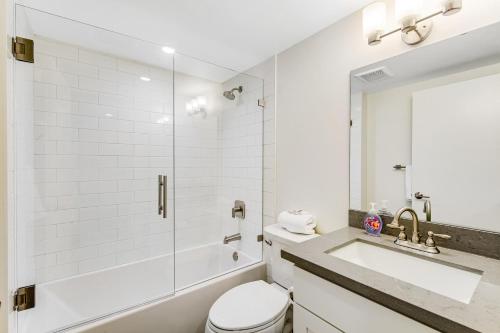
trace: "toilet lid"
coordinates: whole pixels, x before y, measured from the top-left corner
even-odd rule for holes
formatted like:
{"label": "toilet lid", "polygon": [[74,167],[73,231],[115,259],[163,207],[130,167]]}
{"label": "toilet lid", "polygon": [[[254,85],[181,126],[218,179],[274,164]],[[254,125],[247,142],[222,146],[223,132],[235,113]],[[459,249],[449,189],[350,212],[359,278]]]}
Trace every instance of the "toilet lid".
{"label": "toilet lid", "polygon": [[265,325],[280,316],[287,307],[289,302],[288,295],[263,281],[255,281],[238,286],[228,291],[219,298],[212,306],[209,313],[209,319],[212,324],[217,327],[224,330],[242,330],[249,329]]}

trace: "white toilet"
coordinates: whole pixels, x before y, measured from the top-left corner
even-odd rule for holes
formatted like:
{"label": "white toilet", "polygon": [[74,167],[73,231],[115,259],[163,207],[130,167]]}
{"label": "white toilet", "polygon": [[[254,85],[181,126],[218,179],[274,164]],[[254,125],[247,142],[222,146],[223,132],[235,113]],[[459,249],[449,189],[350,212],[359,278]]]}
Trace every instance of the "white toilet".
{"label": "white toilet", "polygon": [[256,281],[240,285],[224,293],[211,307],[205,329],[205,333],[282,333],[285,322],[285,316],[290,303],[289,295],[287,289],[291,288],[292,270],[293,265],[281,258],[281,248],[300,243],[313,238],[318,235],[300,235],[289,233],[276,224],[264,228],[265,243],[271,248],[267,251],[268,272],[275,283],[269,284],[263,281]]}

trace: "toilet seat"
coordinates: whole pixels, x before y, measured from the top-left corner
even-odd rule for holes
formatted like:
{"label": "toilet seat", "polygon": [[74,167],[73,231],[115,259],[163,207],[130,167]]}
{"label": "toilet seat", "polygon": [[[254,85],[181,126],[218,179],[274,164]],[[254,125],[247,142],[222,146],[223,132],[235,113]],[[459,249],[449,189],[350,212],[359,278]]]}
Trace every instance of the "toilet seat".
{"label": "toilet seat", "polygon": [[281,321],[284,322],[284,318],[286,314],[286,311],[283,311],[282,315],[281,315],[273,321],[266,324],[265,325],[243,330],[239,329],[233,330],[224,330],[214,326],[209,320],[207,323],[211,333],[253,333],[268,332],[265,330],[273,327],[279,324],[277,323]]}
{"label": "toilet seat", "polygon": [[208,323],[211,329],[215,332],[244,332],[246,333],[257,332],[267,327],[271,326],[282,318],[286,313],[289,303],[289,298],[287,294],[263,281],[255,281],[235,287],[224,294],[215,302],[210,310]]}

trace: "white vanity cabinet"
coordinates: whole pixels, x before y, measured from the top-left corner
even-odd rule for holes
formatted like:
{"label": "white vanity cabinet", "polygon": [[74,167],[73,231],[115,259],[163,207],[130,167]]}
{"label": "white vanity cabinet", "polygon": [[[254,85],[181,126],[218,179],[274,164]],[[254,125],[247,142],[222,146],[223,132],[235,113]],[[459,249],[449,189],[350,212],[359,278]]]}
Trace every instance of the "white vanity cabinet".
{"label": "white vanity cabinet", "polygon": [[296,333],[343,333],[339,330],[325,321],[318,317],[313,314],[299,305],[295,303],[293,310],[294,315],[294,319],[293,332]]}
{"label": "white vanity cabinet", "polygon": [[335,333],[339,332],[354,333],[381,332],[388,333],[437,333],[437,331],[385,307],[316,276],[295,266],[293,272],[294,294],[294,333]]}

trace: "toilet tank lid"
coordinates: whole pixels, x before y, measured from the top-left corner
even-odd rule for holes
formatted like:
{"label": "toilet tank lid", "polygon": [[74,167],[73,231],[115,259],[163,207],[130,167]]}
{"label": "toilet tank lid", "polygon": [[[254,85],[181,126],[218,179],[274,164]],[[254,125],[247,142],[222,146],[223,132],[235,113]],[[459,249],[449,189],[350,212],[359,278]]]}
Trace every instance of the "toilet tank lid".
{"label": "toilet tank lid", "polygon": [[256,328],[271,322],[280,316],[287,308],[289,303],[289,299],[287,293],[283,292],[263,281],[255,281],[249,283],[243,284],[231,289],[221,296],[212,306],[209,313],[209,319],[212,324],[220,329],[234,331]]}
{"label": "toilet tank lid", "polygon": [[284,229],[278,224],[275,224],[264,227],[264,233],[267,238],[270,238],[278,242],[289,245],[302,243],[303,242],[314,238],[319,236],[318,234],[310,235],[298,234],[292,233]]}

